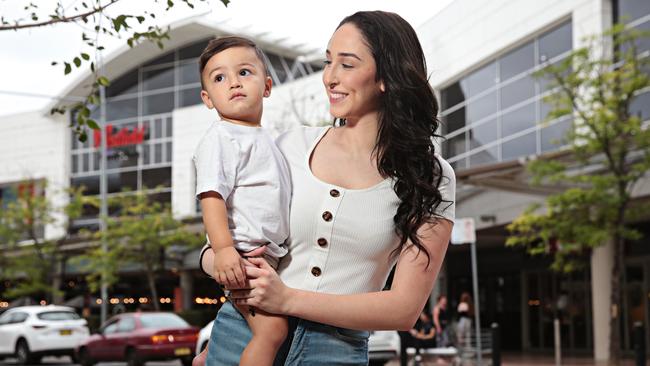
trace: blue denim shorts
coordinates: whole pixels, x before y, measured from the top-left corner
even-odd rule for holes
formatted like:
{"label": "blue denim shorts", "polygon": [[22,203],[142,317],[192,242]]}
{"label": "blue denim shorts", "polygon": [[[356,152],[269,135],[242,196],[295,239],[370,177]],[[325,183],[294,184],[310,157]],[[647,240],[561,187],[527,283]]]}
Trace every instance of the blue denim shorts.
{"label": "blue denim shorts", "polygon": [[[290,366],[307,365],[311,366],[368,365],[368,342],[369,332],[340,328],[296,318],[289,317],[289,335],[276,356],[274,366]],[[245,320],[230,302],[226,302],[221,308],[213,325],[206,362],[206,366],[238,366],[240,356],[252,336],[249,328]]]}

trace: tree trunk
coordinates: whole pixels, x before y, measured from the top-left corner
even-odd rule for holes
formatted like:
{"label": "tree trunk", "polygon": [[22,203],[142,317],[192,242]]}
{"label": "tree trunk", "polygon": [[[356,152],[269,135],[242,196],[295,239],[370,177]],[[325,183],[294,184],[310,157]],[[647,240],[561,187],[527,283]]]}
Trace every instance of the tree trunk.
{"label": "tree trunk", "polygon": [[147,278],[152,298],[152,302],[155,310],[158,311],[160,310],[160,306],[155,281],[155,277],[153,271],[150,264],[147,264]]}
{"label": "tree trunk", "polygon": [[621,342],[620,337],[621,299],[621,272],[624,267],[623,261],[624,245],[624,238],[622,238],[620,234],[615,234],[613,239],[614,243],[614,262],[612,270],[611,287],[611,307],[610,330],[610,342],[609,346],[610,350],[610,359],[612,365],[619,365],[620,360]]}

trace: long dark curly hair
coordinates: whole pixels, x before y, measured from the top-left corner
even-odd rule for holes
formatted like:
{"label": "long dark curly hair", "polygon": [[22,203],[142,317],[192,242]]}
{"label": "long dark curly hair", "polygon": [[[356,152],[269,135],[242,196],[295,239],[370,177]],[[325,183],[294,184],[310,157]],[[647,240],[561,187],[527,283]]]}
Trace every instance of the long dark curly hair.
{"label": "long dark curly hair", "polygon": [[408,240],[427,255],[428,265],[431,258],[417,234],[417,230],[425,223],[436,223],[440,217],[437,213],[440,205],[452,203],[443,200],[439,187],[442,179],[442,166],[435,154],[434,138],[441,137],[435,133],[439,126],[438,113],[438,102],[428,81],[424,53],[414,30],[409,23],[395,13],[380,11],[362,11],[351,15],[343,19],[336,29],[347,23],[355,25],[362,34],[374,58],[376,65],[376,81],[383,81],[385,91],[381,94],[379,104],[379,128],[375,151],[379,173],[394,180],[393,189],[401,201],[394,217],[395,229],[400,241],[393,254],[399,254]]}

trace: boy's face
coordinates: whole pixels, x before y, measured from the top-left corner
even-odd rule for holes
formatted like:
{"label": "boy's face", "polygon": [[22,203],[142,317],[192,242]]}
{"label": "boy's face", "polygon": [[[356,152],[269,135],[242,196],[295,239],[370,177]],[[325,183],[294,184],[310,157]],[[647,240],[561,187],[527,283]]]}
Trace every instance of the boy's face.
{"label": "boy's face", "polygon": [[255,50],[249,47],[237,46],[222,51],[216,54],[209,59],[202,73],[204,88],[201,92],[201,97],[205,105],[211,109],[215,107],[221,118],[237,123],[259,125],[263,107],[262,98],[270,96],[272,81],[270,77],[266,76],[263,63],[257,56]]}

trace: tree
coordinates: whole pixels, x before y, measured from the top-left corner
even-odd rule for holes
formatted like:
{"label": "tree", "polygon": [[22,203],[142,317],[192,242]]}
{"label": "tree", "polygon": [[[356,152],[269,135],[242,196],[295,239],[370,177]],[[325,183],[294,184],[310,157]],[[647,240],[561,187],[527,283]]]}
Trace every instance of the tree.
{"label": "tree", "polygon": [[557,271],[568,272],[581,268],[592,249],[610,241],[614,244],[614,261],[611,276],[610,358],[616,364],[620,356],[620,326],[621,292],[620,282],[625,240],[639,238],[640,233],[628,224],[649,208],[633,201],[632,190],[650,169],[650,130],[643,123],[641,116],[634,114],[631,107],[638,95],[650,87],[649,59],[640,57],[637,46],[648,34],[632,29],[625,29],[624,25],[616,25],[601,36],[588,38],[586,46],[575,50],[560,63],[547,66],[536,76],[550,79],[554,90],[545,100],[553,106],[549,119],[572,118],[572,126],[565,137],[567,153],[570,158],[565,161],[540,158],[530,163],[528,169],[532,174],[534,184],[555,184],[566,188],[559,193],[548,196],[543,205],[533,205],[507,227],[511,234],[505,245],[526,247],[529,253],[536,255],[550,253],[553,258],[552,268]]}
{"label": "tree", "polygon": [[[104,49],[98,35],[111,37],[126,38],[127,46],[132,47],[144,41],[149,41],[163,48],[165,39],[169,39],[169,28],[162,28],[155,24],[158,15],[164,12],[168,12],[176,6],[173,0],[149,0],[151,6],[141,13],[131,14],[119,12],[115,14],[109,13],[118,2],[127,3],[122,0],[86,0],[79,3],[74,1],[71,12],[63,1],[57,1],[53,10],[43,13],[35,2],[28,2],[23,8],[25,15],[17,19],[10,19],[0,16],[0,31],[20,31],[32,28],[52,26],[68,23],[80,25],[81,38],[88,48],[80,51],[69,59],[62,61],[63,71],[66,75],[71,72],[73,66],[79,68],[86,65],[92,73],[93,79],[88,93],[84,100],[70,105],[62,105],[52,109],[51,113],[65,114],[69,110],[72,115],[70,126],[79,140],[84,143],[88,137],[88,128],[96,130],[100,129],[98,123],[90,117],[92,107],[100,104],[99,90],[111,83],[105,75],[100,74],[96,67],[98,53]],[[195,4],[211,0],[180,0],[190,8],[194,8]],[[228,6],[229,0],[219,0],[224,6]],[[53,61],[51,65],[58,65],[59,61]]]}
{"label": "tree", "polygon": [[[19,184],[10,189],[15,200],[0,203],[0,242],[3,246],[0,270],[3,278],[14,279],[14,286],[5,290],[3,296],[11,298],[30,295],[45,296],[46,302],[54,302],[63,294],[59,288],[63,272],[59,266],[64,264],[65,258],[62,252],[62,247],[69,238],[69,223],[82,214],[83,206],[90,200],[82,195],[83,189],[69,189],[69,202],[63,205],[55,205],[44,195],[48,184],[44,181],[31,181]],[[47,224],[59,228],[64,234],[55,238],[45,238],[44,229]]]}
{"label": "tree", "polygon": [[164,205],[152,199],[150,195],[145,190],[134,192],[126,192],[110,201],[109,205],[120,213],[116,216],[105,218],[107,222],[107,230],[87,234],[98,242],[105,241],[106,247],[97,245],[85,254],[79,257],[79,261],[88,272],[87,279],[92,291],[97,291],[103,278],[109,286],[115,284],[119,277],[119,272],[127,265],[134,265],[139,266],[146,276],[147,282],[155,309],[159,311],[158,295],[156,280],[159,274],[164,268],[165,263],[171,256],[171,250],[177,250],[186,253],[206,242],[204,236],[187,230],[183,222],[174,218],[168,205]]}

